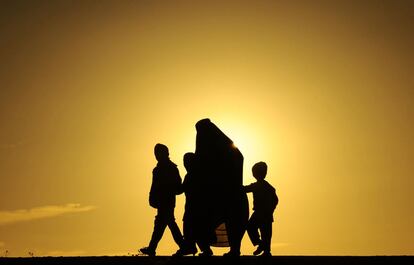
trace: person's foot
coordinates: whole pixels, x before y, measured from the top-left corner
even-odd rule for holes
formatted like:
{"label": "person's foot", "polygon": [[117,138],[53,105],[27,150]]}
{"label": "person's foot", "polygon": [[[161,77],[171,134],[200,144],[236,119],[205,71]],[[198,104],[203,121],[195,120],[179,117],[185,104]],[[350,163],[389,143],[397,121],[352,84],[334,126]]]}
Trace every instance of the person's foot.
{"label": "person's foot", "polygon": [[205,250],[198,255],[198,256],[203,257],[209,257],[213,255],[213,253],[211,249],[209,248]]}
{"label": "person's foot", "polygon": [[257,256],[257,255],[261,254],[264,250],[261,246],[260,243],[259,245],[255,251],[254,250],[253,255]]}
{"label": "person's foot", "polygon": [[155,256],[156,254],[155,250],[152,249],[148,247],[144,247],[138,250],[143,254],[150,256]]}
{"label": "person's foot", "polygon": [[195,255],[197,252],[197,248],[182,248],[178,250],[177,251],[173,256],[180,256],[191,255]]}
{"label": "person's foot", "polygon": [[240,252],[233,251],[229,251],[231,252],[228,252],[222,255],[225,257],[238,257],[240,256]]}
{"label": "person's foot", "polygon": [[271,257],[272,255],[270,251],[265,251],[259,256],[262,257]]}

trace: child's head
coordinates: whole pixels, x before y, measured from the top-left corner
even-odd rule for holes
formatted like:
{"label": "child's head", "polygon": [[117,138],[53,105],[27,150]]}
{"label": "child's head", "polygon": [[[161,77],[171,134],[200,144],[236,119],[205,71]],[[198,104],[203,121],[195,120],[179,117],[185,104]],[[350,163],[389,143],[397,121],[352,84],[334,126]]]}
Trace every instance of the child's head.
{"label": "child's head", "polygon": [[254,177],[258,180],[262,180],[266,177],[267,171],[267,164],[264,162],[257,162],[252,168],[252,172]]}
{"label": "child's head", "polygon": [[168,159],[169,159],[169,151],[167,146],[159,143],[155,145],[154,149],[154,153],[157,160],[158,161],[164,161]]}
{"label": "child's head", "polygon": [[193,153],[189,152],[185,154],[183,159],[184,165],[184,166],[188,172],[194,169],[196,165],[196,155]]}

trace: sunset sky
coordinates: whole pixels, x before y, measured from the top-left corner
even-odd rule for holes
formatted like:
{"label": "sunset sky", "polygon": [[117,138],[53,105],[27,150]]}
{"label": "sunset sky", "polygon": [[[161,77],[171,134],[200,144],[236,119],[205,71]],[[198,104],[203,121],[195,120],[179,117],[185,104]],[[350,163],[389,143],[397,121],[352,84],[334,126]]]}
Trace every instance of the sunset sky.
{"label": "sunset sky", "polygon": [[[8,250],[9,256],[48,255],[128,255],[149,243],[156,211],[147,204],[155,160],[152,147],[159,142],[170,147],[170,158],[178,165],[182,178],[186,173],[182,160],[184,153],[195,150],[195,122],[208,117],[231,138],[244,155],[244,185],[253,182],[251,168],[257,161],[265,161],[269,167],[267,180],[277,189],[280,202],[274,214],[272,255],[414,255],[414,1],[114,1],[1,1],[0,9],[0,257]],[[178,249],[167,229],[156,253],[169,256]],[[184,203],[184,195],[177,198],[176,218],[181,229]],[[245,234],[242,244],[242,255],[251,255],[254,248]],[[227,252],[226,248],[213,248],[216,254]]]}

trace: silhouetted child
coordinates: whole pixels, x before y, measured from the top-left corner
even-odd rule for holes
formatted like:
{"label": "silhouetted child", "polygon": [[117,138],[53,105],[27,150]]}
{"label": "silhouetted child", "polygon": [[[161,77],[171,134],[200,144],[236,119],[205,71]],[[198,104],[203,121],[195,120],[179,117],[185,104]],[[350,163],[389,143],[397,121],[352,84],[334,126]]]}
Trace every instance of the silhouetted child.
{"label": "silhouetted child", "polygon": [[181,256],[190,254],[195,255],[197,252],[196,242],[202,251],[199,256],[211,256],[213,253],[208,243],[205,239],[203,229],[201,222],[203,218],[203,211],[205,210],[202,206],[200,192],[204,188],[200,182],[197,174],[199,174],[198,161],[195,154],[190,152],[185,154],[183,160],[187,173],[184,178],[182,187],[186,197],[185,206],[185,210],[183,220],[183,227],[184,241],[183,248],[176,252],[175,256]]}
{"label": "silhouetted child", "polygon": [[181,248],[183,244],[183,237],[177,224],[175,221],[174,212],[175,204],[176,200],[175,196],[181,192],[181,178],[177,167],[169,158],[169,152],[168,147],[162,144],[156,144],[154,150],[155,156],[158,162],[156,167],[153,170],[153,176],[151,188],[149,196],[149,202],[150,206],[157,209],[157,214],[154,223],[154,228],[150,242],[148,247],[141,248],[140,251],[144,254],[151,256],[155,256],[157,246],[162,237],[166,227],[168,226],[177,245]]}
{"label": "silhouetted child", "polygon": [[[267,165],[263,162],[257,162],[252,168],[253,175],[257,181],[256,182],[244,187],[245,192],[253,192],[253,213],[248,221],[247,230],[250,239],[254,246],[258,246],[256,250],[252,253],[257,256],[263,252],[262,256],[271,256],[270,247],[271,243],[272,231],[273,213],[278,203],[278,198],[274,187],[271,186],[265,179],[267,172]],[[260,229],[260,235],[258,234]]]}

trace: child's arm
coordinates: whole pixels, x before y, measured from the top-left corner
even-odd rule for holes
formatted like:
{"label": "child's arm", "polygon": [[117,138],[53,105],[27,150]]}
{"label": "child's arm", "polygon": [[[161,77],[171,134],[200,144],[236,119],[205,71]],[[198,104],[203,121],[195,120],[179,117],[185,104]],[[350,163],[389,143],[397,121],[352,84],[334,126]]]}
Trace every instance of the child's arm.
{"label": "child's arm", "polygon": [[255,186],[253,182],[252,184],[245,186],[243,186],[243,188],[244,192],[249,193],[249,192],[253,192],[255,188],[254,188]]}
{"label": "child's arm", "polygon": [[157,174],[155,168],[153,171],[153,174],[151,186],[149,194],[149,202],[150,206],[154,208],[158,208],[158,186],[156,174]]}

